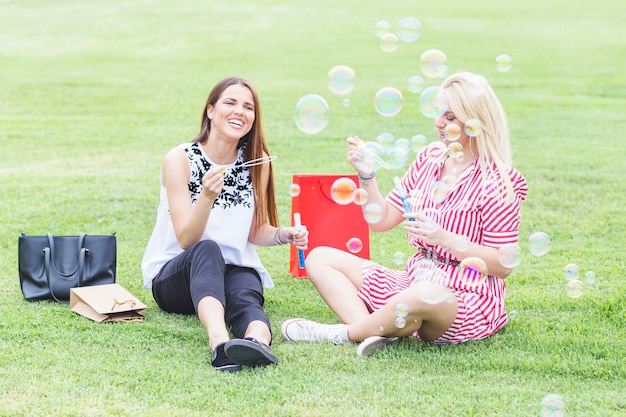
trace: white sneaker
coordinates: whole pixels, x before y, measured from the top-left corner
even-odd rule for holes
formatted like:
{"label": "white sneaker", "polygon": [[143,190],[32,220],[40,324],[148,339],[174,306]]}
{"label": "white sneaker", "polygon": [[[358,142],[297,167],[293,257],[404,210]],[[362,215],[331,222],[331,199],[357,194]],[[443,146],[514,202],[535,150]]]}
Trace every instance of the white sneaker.
{"label": "white sneaker", "polygon": [[380,336],[372,336],[367,338],[361,343],[359,345],[357,349],[357,355],[360,356],[367,357],[373,354],[374,352],[385,349],[389,345],[395,343],[399,338],[391,338]]}
{"label": "white sneaker", "polygon": [[344,344],[349,343],[347,336],[347,325],[343,324],[339,324],[331,325],[318,323],[313,321],[300,318],[294,318],[283,322],[281,326],[281,332],[284,338],[289,341],[303,341],[310,342],[329,341],[336,344]]}

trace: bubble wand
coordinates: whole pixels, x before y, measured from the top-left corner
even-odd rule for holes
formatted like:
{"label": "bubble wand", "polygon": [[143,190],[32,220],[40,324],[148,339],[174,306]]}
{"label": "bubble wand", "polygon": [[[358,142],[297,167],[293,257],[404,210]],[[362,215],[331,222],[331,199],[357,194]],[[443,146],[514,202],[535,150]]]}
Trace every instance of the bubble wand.
{"label": "bubble wand", "polygon": [[224,173],[228,169],[230,169],[240,167],[250,167],[263,164],[268,163],[276,159],[278,157],[275,155],[269,155],[271,156],[266,156],[246,161],[240,164],[236,164],[223,167],[221,172]]}
{"label": "bubble wand", "polygon": [[[398,191],[402,204],[406,213],[408,213],[412,212],[412,209],[409,202],[407,198],[407,195],[405,191],[400,182],[400,180],[398,176],[394,177],[394,182]],[[414,221],[415,221],[414,217],[407,220]]]}
{"label": "bubble wand", "polygon": [[[294,213],[294,224],[297,232],[299,232],[302,230],[301,217],[300,213]],[[303,250],[298,249],[298,255],[299,267],[300,269],[304,269],[305,265],[305,261],[304,252]]]}

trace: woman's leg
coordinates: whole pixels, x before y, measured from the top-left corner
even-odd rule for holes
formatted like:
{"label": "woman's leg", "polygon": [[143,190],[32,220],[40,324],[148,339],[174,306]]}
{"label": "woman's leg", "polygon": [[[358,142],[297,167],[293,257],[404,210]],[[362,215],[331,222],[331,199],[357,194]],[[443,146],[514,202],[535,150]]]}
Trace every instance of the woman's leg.
{"label": "woman's leg", "polygon": [[198,304],[198,316],[207,333],[211,350],[214,350],[216,346],[228,341],[230,338],[224,318],[224,308],[221,302],[212,296],[208,296],[202,298]]}
{"label": "woman's leg", "polygon": [[278,360],[269,347],[271,340],[271,334],[269,318],[263,309],[264,302],[263,289],[259,275],[254,269],[228,265],[226,269],[225,285],[226,303],[225,319],[228,325],[236,338],[226,343],[225,348],[226,355],[237,364],[254,367],[277,364]]}
{"label": "woman's leg", "polygon": [[224,261],[218,245],[212,241],[205,240],[195,244],[168,262],[153,280],[153,293],[155,300],[161,309],[168,312],[182,314],[192,314],[196,313],[207,332],[212,350],[218,345],[230,339],[224,319]]}
{"label": "woman's leg", "polygon": [[254,269],[228,265],[226,268],[225,291],[226,299],[226,310],[225,314],[226,322],[231,329],[236,338],[252,337],[268,345],[271,343],[271,334],[269,318],[263,309],[264,301],[263,290],[260,278]]}
{"label": "woman's leg", "polygon": [[327,247],[316,247],[309,252],[306,261],[306,269],[308,277],[328,305],[343,322],[348,324],[357,322],[369,316],[369,312],[365,304],[357,295],[362,283],[362,267],[363,259],[339,249]]}
{"label": "woman's leg", "polygon": [[[457,299],[451,291],[445,287],[428,281],[421,281],[391,297],[386,305],[364,318],[348,326],[348,336],[351,341],[362,341],[370,336],[403,337],[417,332],[422,340],[430,342],[435,340],[449,329],[457,316],[458,308]],[[404,304],[408,309],[408,313],[404,319],[404,327],[397,326],[398,310],[398,304]],[[432,300],[440,300],[434,304]]]}

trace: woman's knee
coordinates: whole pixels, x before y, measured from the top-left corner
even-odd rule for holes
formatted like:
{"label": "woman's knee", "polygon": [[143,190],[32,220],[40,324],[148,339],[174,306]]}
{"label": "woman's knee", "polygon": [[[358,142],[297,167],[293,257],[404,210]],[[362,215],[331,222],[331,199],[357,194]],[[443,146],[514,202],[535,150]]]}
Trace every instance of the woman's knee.
{"label": "woman's knee", "polygon": [[306,258],[305,263],[305,267],[309,278],[313,283],[318,276],[324,276],[326,268],[333,266],[334,252],[336,249],[328,247],[320,246],[312,249]]}
{"label": "woman's knee", "polygon": [[326,266],[335,267],[342,263],[342,257],[349,255],[345,252],[336,248],[323,246],[319,246],[312,249],[307,256],[305,262],[308,265],[314,268],[322,267]]}
{"label": "woman's knee", "polygon": [[207,263],[212,266],[224,265],[224,259],[219,245],[214,240],[201,240],[186,250],[190,254],[189,258],[192,263],[207,264]]}
{"label": "woman's knee", "polygon": [[212,253],[220,253],[221,256],[221,250],[219,246],[215,241],[211,240],[201,240],[188,248],[187,250],[196,253],[200,253],[204,255]]}
{"label": "woman's knee", "polygon": [[319,246],[310,250],[306,258],[305,262],[306,264],[315,265],[319,264],[326,257],[328,253],[331,248],[323,246]]}
{"label": "woman's knee", "polygon": [[437,316],[443,311],[455,308],[456,298],[454,294],[447,288],[441,285],[428,281],[419,281],[406,290],[404,296],[411,312],[420,315],[423,319],[427,319],[432,315]]}

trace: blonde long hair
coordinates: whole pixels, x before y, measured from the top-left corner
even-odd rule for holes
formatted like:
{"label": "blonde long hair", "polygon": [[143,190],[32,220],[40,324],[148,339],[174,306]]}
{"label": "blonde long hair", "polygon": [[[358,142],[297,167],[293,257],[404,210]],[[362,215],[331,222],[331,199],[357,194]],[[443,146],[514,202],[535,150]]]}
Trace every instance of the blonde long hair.
{"label": "blonde long hair", "polygon": [[514,199],[511,181],[507,171],[512,165],[512,158],[507,119],[503,107],[485,77],[468,72],[459,72],[449,76],[443,82],[442,87],[446,93],[450,109],[463,124],[471,119],[478,119],[482,127],[481,132],[476,136],[470,138],[470,145],[475,144],[478,153],[479,165],[486,179],[494,164],[503,183],[504,191],[506,196],[505,201],[510,202]]}

